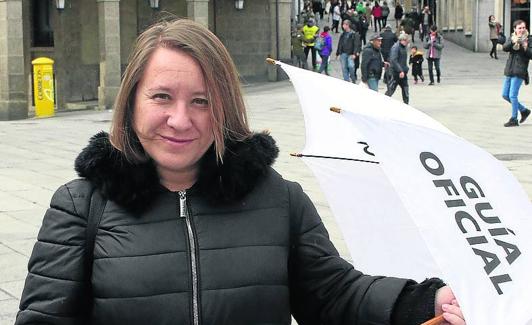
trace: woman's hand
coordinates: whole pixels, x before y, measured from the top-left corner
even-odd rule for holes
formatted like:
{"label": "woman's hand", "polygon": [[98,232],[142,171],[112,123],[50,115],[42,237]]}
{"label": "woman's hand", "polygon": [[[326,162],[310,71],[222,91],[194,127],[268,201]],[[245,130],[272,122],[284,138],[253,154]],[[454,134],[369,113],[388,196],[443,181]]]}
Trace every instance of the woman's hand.
{"label": "woman's hand", "polygon": [[437,290],[435,300],[435,315],[437,316],[443,313],[445,321],[442,325],[465,325],[466,323],[463,314],[459,305],[452,291],[449,286],[445,286]]}

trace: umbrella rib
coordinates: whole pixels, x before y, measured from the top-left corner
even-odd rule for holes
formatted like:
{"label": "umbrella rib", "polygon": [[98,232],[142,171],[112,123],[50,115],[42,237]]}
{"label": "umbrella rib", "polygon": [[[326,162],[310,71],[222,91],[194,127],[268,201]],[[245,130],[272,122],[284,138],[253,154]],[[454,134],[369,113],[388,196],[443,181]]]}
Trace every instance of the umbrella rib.
{"label": "umbrella rib", "polygon": [[340,160],[344,160],[361,162],[368,163],[379,164],[379,162],[352,158],[339,157],[327,156],[314,155],[298,154],[291,154],[294,156],[299,157],[318,158],[331,159]]}

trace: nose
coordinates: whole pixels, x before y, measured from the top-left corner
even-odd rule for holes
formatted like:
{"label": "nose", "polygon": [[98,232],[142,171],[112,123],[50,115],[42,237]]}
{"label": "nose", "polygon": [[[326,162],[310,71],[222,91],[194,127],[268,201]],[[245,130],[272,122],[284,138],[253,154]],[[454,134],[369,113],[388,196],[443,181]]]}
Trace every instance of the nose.
{"label": "nose", "polygon": [[189,108],[186,102],[182,101],[177,101],[173,107],[168,111],[167,125],[177,131],[182,131],[190,129],[192,126],[192,121]]}

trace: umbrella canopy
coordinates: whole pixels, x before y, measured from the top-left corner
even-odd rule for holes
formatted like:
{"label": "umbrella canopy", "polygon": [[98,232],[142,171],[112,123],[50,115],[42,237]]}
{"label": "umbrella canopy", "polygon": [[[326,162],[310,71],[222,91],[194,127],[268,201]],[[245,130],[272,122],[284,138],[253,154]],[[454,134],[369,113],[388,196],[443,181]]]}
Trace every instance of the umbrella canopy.
{"label": "umbrella canopy", "polygon": [[277,62],[287,73],[296,90],[304,114],[306,130],[306,144],[301,153],[302,158],[315,174],[335,216],[356,266],[367,273],[412,278],[419,281],[431,276],[439,276],[451,286],[461,305],[468,324],[517,325],[532,324],[532,206],[525,192],[509,171],[490,154],[454,134],[442,125],[414,108],[363,87]]}

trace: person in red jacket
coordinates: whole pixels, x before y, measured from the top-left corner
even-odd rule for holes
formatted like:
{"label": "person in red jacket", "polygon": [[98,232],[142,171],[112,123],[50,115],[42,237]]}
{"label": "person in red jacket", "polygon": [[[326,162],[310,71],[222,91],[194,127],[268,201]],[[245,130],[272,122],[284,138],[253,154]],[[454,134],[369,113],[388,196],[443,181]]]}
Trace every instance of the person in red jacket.
{"label": "person in red jacket", "polygon": [[382,18],[382,7],[380,6],[378,1],[375,1],[375,4],[372,9],[371,13],[374,18],[374,32],[380,32],[382,28],[381,24]]}

